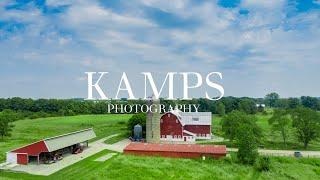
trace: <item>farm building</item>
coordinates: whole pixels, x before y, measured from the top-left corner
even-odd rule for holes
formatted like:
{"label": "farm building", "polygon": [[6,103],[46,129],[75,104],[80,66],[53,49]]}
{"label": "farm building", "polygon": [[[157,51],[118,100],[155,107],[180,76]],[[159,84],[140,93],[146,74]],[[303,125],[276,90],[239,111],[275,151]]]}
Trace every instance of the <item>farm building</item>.
{"label": "farm building", "polygon": [[56,160],[61,159],[64,154],[71,153],[77,153],[83,150],[84,147],[88,147],[88,140],[96,137],[96,136],[92,128],[88,128],[90,129],[86,129],[65,134],[49,138],[44,139],[34,143],[18,148],[7,153],[7,162],[10,163],[21,164],[25,165],[29,163],[49,163]]}
{"label": "farm building", "polygon": [[164,144],[142,143],[130,143],[126,148],[125,146],[124,153],[127,154],[137,155],[156,156],[168,157],[183,158],[197,158],[205,156],[206,157],[218,158],[226,156],[227,153],[225,145],[209,145],[187,144]]}
{"label": "farm building", "polygon": [[161,116],[160,123],[160,141],[194,141],[197,139],[211,139],[211,112],[182,112],[178,110],[173,110]]}

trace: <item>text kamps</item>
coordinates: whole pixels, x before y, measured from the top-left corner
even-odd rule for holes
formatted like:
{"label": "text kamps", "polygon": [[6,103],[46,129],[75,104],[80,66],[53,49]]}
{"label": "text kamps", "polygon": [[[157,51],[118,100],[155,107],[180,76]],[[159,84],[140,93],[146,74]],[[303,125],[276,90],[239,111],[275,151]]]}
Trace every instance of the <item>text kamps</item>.
{"label": "text kamps", "polygon": [[[193,99],[189,95],[189,90],[199,88],[204,85],[203,81],[205,81],[207,87],[215,89],[219,92],[219,96],[212,98],[206,90],[204,93],[204,97],[210,100],[218,100],[222,98],[224,94],[224,90],[223,86],[217,83],[210,80],[215,77],[222,79],[222,74],[219,72],[209,72],[204,78],[200,73],[194,72],[179,72],[181,73],[173,72],[168,72],[165,77],[161,86],[160,89],[156,86],[151,72],[141,72],[142,77],[144,77],[144,96],[142,99],[148,99],[147,93],[147,89],[150,88],[154,96],[154,98],[158,99],[163,91],[163,88],[167,82],[168,86],[168,100],[173,100],[177,98],[174,95],[174,78],[182,78],[183,85],[182,92],[184,96],[180,99],[187,100]],[[106,77],[110,72],[84,72],[87,74],[88,82],[88,95],[87,100],[107,100],[111,97],[108,97],[108,93],[104,91],[100,86],[99,83],[101,79]],[[133,90],[127,74],[123,72],[118,85],[117,92],[113,99],[119,99],[119,92],[126,91],[128,95],[128,100],[133,100],[138,99],[134,94],[134,90]],[[96,90],[100,97],[93,97],[93,92],[94,88]],[[191,84],[190,79],[193,75],[196,81]],[[97,78],[95,82],[92,79]]]}

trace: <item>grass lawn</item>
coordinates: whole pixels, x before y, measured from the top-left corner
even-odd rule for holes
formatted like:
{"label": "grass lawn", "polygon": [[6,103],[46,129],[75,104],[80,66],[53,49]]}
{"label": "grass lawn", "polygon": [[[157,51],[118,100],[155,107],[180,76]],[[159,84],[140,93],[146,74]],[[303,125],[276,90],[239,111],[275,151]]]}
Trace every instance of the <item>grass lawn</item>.
{"label": "grass lawn", "polygon": [[5,152],[24,145],[49,137],[66,133],[87,128],[92,127],[97,135],[96,139],[104,137],[113,134],[118,133],[122,133],[126,131],[126,123],[132,115],[124,114],[119,114],[115,115],[109,114],[107,115],[83,115],[77,116],[57,117],[45,118],[33,119],[21,120],[14,122],[15,127],[14,128],[11,137],[7,138],[6,137],[4,141],[0,141],[0,162],[5,161]]}
{"label": "grass lawn", "polygon": [[164,179],[162,178],[169,179],[318,179],[320,176],[320,159],[307,159],[303,158],[299,159],[279,157],[271,159],[272,166],[269,172],[257,172],[254,167],[250,166],[242,165],[235,163],[229,160],[216,160],[208,159],[204,161],[197,159],[182,159],[155,157],[150,157],[132,156],[119,154],[104,162],[98,162],[94,160],[110,152],[110,151],[105,150],[81,161],[47,177],[41,176],[36,176],[23,173],[7,172],[0,172],[3,179],[67,179]]}
{"label": "grass lawn", "polygon": [[106,140],[105,142],[104,140],[104,143],[109,144],[113,144],[122,140],[126,138],[128,138],[128,133],[121,133],[117,136],[115,136]]}

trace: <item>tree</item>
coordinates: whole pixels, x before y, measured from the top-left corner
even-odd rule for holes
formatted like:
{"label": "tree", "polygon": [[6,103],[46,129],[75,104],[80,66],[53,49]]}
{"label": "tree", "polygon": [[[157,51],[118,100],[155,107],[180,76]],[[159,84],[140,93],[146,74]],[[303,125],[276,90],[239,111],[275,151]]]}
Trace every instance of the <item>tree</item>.
{"label": "tree", "polygon": [[135,125],[140,124],[142,127],[143,132],[143,136],[145,137],[146,127],[146,114],[144,113],[137,113],[139,114],[135,114],[129,119],[127,129],[128,127],[128,129],[132,134]]}
{"label": "tree", "polygon": [[287,111],[283,109],[275,109],[275,110],[272,117],[269,119],[269,123],[272,127],[272,130],[280,132],[284,144],[286,147],[286,140],[287,140],[290,128],[290,124],[291,120],[289,116]]}
{"label": "tree", "polygon": [[11,132],[14,126],[10,123],[17,119],[17,115],[10,110],[5,110],[0,113],[0,135],[2,139],[2,140],[7,136],[11,136]]}
{"label": "tree", "polygon": [[246,98],[244,99],[240,99],[238,106],[238,110],[243,111],[248,114],[255,114],[257,111],[256,103],[251,99]]}
{"label": "tree", "polygon": [[223,103],[219,102],[217,105],[217,109],[216,107],[217,110],[217,112],[220,116],[224,116],[225,114],[225,107]]}
{"label": "tree", "polygon": [[288,108],[293,109],[294,109],[300,106],[300,100],[297,98],[289,98],[288,101]]}
{"label": "tree", "polygon": [[313,109],[314,110],[320,110],[320,104],[318,99],[314,97],[304,96],[302,96],[301,99],[301,103],[304,107]]}
{"label": "tree", "polygon": [[272,107],[276,107],[275,106],[280,97],[279,94],[278,94],[274,92],[270,93],[265,96],[265,102],[268,106]]}
{"label": "tree", "polygon": [[274,107],[281,108],[288,108],[288,99],[278,99],[275,103]]}
{"label": "tree", "polygon": [[320,135],[320,116],[318,112],[313,110],[309,108],[298,108],[293,111],[292,110],[292,115],[293,123],[292,121],[293,126],[296,130],[296,133],[299,141],[300,141],[304,144],[304,148],[306,149],[310,141],[317,139]]}
{"label": "tree", "polygon": [[239,161],[244,164],[254,164],[258,155],[258,151],[257,147],[258,141],[258,137],[255,136],[254,129],[255,127],[250,124],[241,124],[236,135],[236,139],[238,148],[237,156]]}
{"label": "tree", "polygon": [[248,115],[245,113],[241,111],[232,111],[232,112],[223,117],[221,122],[222,126],[222,130],[224,133],[226,137],[230,139],[232,142],[237,135],[239,131],[240,125],[247,124],[251,126],[249,127],[252,127],[254,135],[259,138],[263,137],[262,136],[262,132],[260,127],[256,124],[257,118],[253,115]]}

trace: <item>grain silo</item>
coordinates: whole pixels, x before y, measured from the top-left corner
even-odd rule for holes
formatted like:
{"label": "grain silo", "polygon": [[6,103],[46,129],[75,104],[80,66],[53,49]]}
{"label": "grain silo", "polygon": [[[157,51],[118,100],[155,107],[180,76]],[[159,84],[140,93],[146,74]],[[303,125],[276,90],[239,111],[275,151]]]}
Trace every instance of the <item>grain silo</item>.
{"label": "grain silo", "polygon": [[138,124],[134,126],[134,140],[136,141],[140,141],[142,138],[142,126],[139,124]]}
{"label": "grain silo", "polygon": [[159,143],[160,141],[160,101],[159,99],[155,99],[154,96],[147,101],[148,105],[151,109],[149,110],[147,114],[146,127],[146,141],[149,143]]}

